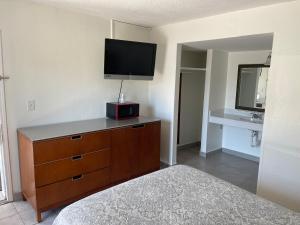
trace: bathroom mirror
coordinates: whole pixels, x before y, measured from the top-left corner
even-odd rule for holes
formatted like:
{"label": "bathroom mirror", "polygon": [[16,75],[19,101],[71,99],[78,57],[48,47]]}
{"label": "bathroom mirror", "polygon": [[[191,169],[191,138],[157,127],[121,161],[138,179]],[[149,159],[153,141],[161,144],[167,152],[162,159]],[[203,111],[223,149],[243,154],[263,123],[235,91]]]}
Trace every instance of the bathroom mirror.
{"label": "bathroom mirror", "polygon": [[266,93],[267,83],[268,79],[269,65],[261,64],[244,64],[238,66],[238,75],[236,95],[236,101],[235,108],[240,109],[252,111],[264,112],[265,108],[266,98]]}

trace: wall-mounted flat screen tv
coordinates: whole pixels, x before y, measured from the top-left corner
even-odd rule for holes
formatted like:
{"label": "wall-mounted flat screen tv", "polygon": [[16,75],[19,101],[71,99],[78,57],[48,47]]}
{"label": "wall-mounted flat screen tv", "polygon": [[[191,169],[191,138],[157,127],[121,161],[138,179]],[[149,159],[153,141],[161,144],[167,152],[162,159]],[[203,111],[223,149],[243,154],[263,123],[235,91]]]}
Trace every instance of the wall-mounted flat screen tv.
{"label": "wall-mounted flat screen tv", "polygon": [[156,52],[157,45],[152,43],[137,42],[121,40],[111,39],[105,39],[105,53],[104,72],[104,76],[106,79],[137,80],[152,80],[154,75],[155,62]]}

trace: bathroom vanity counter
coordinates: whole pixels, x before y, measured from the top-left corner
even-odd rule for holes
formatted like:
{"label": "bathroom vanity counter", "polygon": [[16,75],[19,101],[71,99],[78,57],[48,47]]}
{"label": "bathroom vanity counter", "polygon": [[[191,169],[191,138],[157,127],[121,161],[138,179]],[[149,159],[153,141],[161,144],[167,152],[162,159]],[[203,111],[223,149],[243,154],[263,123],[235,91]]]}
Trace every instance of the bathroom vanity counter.
{"label": "bathroom vanity counter", "polygon": [[211,123],[236,127],[241,128],[257,131],[262,131],[263,129],[263,120],[259,119],[252,119],[251,117],[244,115],[242,115],[231,113],[225,110],[220,110],[216,111],[210,111],[209,118],[209,122]]}

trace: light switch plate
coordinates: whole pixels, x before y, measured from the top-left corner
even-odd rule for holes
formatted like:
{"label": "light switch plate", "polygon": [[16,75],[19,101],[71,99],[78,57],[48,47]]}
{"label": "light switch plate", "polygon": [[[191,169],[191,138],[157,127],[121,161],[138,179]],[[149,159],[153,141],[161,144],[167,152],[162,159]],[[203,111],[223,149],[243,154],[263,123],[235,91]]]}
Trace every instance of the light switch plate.
{"label": "light switch plate", "polygon": [[35,100],[29,100],[27,104],[27,111],[28,111],[30,112],[35,111]]}

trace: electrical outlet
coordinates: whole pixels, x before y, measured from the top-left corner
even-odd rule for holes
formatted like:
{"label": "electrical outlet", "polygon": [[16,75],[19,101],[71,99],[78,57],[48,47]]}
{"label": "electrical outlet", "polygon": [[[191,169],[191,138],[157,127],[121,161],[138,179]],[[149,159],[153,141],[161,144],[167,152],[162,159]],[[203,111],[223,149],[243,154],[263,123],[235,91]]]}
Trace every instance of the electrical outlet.
{"label": "electrical outlet", "polygon": [[35,111],[35,100],[29,100],[27,104],[27,110],[28,112],[32,112]]}

